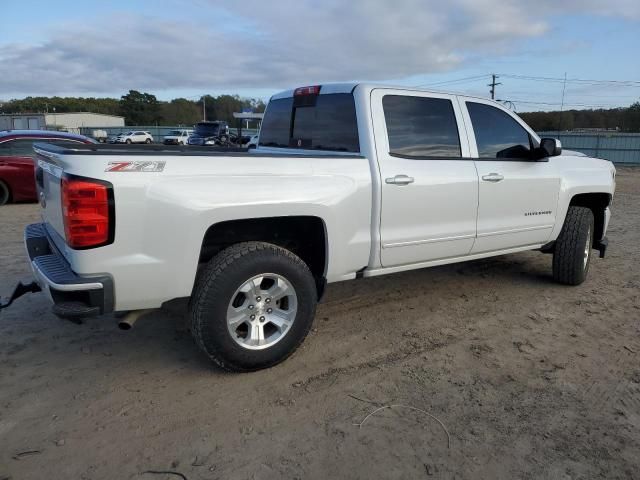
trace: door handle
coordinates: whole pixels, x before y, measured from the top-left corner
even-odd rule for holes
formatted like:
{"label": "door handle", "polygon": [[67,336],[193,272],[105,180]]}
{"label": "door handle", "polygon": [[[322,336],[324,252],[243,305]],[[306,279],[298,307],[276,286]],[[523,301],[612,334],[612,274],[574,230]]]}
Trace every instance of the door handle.
{"label": "door handle", "polygon": [[499,182],[503,180],[504,176],[497,173],[490,173],[490,174],[482,176],[482,180],[484,181],[493,182]]}
{"label": "door handle", "polygon": [[396,175],[396,176],[388,178],[385,179],[385,183],[388,184],[397,185],[402,186],[410,184],[414,182],[414,178],[406,175]]}

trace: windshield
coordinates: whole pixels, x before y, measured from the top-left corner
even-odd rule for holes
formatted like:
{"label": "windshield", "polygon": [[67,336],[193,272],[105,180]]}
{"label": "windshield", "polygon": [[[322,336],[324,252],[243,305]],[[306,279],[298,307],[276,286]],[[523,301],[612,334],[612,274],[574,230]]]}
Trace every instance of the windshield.
{"label": "windshield", "polygon": [[220,124],[216,123],[210,124],[197,124],[195,128],[195,134],[202,136],[218,136],[220,128]]}

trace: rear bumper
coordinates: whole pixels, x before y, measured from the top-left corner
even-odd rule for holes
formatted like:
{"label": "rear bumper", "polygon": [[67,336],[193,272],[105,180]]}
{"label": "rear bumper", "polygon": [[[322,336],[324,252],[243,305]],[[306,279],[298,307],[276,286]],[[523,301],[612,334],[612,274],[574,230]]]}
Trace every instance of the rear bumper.
{"label": "rear bumper", "polygon": [[27,225],[24,234],[25,245],[35,279],[42,291],[46,293],[54,304],[53,311],[59,316],[67,318],[76,318],[112,312],[114,307],[113,282],[110,276],[106,275],[88,276],[80,276],[73,271],[68,263],[52,242],[43,223]]}

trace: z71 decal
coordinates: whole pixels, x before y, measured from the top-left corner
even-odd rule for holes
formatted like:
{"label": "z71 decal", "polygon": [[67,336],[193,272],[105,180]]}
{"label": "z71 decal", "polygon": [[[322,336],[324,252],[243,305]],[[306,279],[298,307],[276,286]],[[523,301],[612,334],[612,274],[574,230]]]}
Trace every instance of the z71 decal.
{"label": "z71 decal", "polygon": [[166,163],[165,161],[123,161],[121,162],[109,162],[104,172],[162,172]]}

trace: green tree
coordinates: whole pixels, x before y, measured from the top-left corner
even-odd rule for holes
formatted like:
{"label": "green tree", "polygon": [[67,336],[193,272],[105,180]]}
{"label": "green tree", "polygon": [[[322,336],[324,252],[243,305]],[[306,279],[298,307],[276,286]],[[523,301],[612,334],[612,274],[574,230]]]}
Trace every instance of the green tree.
{"label": "green tree", "polygon": [[120,100],[120,114],[125,117],[125,121],[127,125],[152,125],[158,123],[160,119],[160,105],[157,99],[154,95],[148,93],[144,93],[134,90],[130,90],[128,94],[122,96]]}
{"label": "green tree", "polygon": [[628,110],[627,120],[626,124],[626,128],[630,131],[636,132],[640,132],[640,102],[636,102],[630,106]]}
{"label": "green tree", "polygon": [[161,117],[161,123],[164,125],[185,125],[189,126],[194,124],[198,121],[202,119],[202,108],[196,102],[182,98],[178,98],[170,101],[161,103],[160,107]]}

